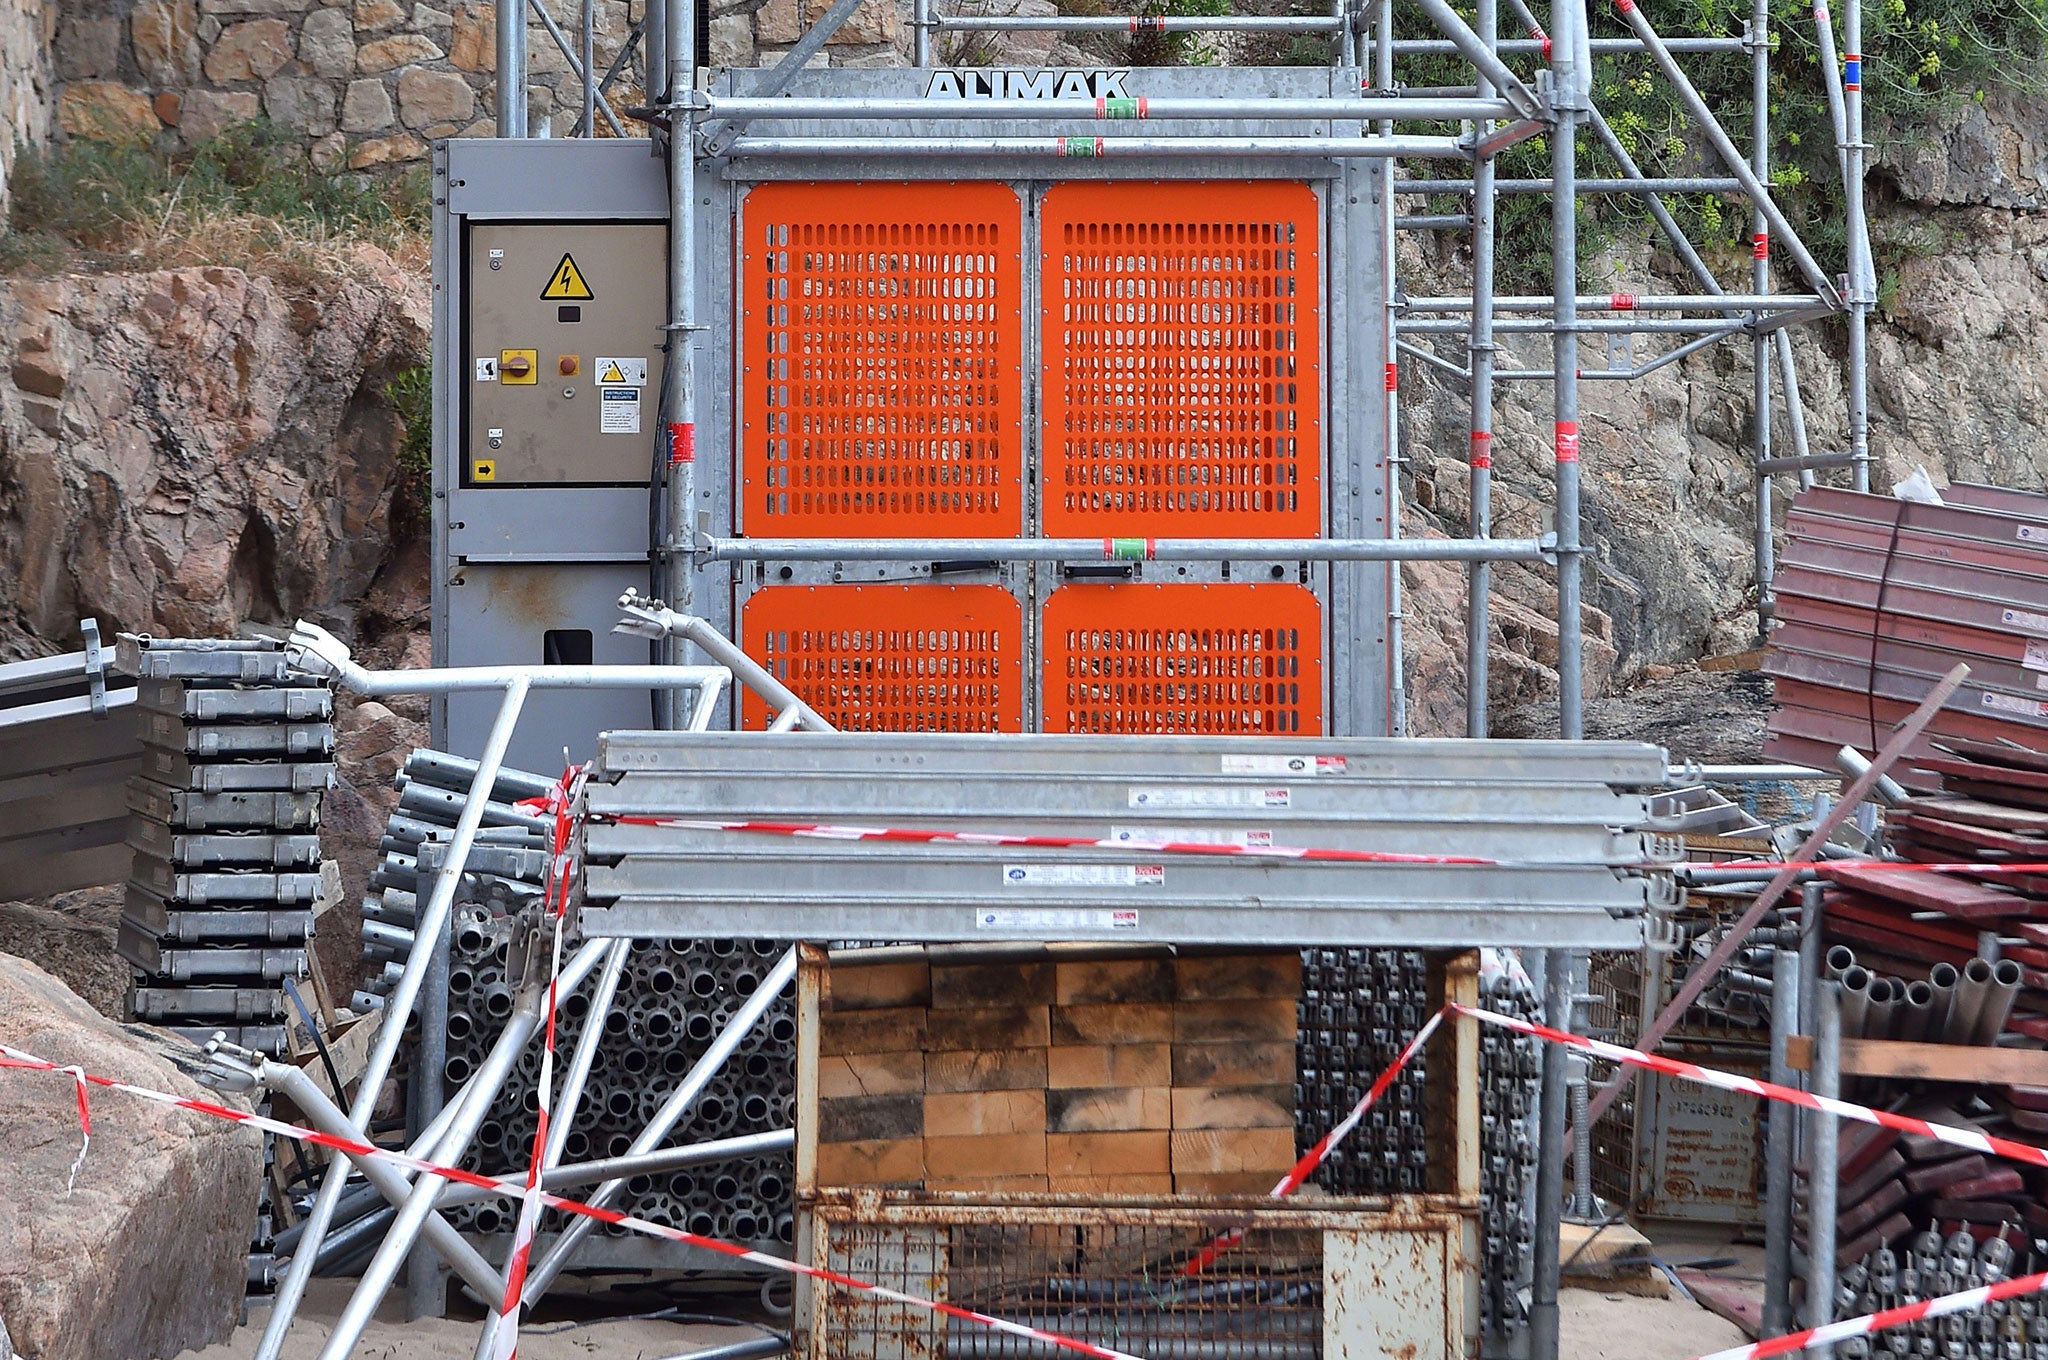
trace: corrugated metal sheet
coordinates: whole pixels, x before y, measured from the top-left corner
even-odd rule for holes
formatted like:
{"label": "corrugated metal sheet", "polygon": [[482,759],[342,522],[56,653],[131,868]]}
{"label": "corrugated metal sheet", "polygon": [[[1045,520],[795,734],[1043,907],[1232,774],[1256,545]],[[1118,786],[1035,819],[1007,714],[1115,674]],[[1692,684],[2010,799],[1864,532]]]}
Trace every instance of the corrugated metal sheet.
{"label": "corrugated metal sheet", "polygon": [[122,882],[128,875],[131,853],[124,841],[127,819],[125,785],[139,767],[141,747],[134,719],[134,681],[109,674],[112,652],[98,648],[96,630],[88,630],[88,651],[0,666],[0,899],[27,898]]}
{"label": "corrugated metal sheet", "polygon": [[[2048,743],[2048,495],[1964,484],[1950,489],[1950,504],[1934,505],[1826,488],[1805,491],[1792,504],[1777,591],[1777,622],[1763,670],[1777,679],[1776,704],[1767,728],[1767,758],[1829,767],[1841,745],[1873,752],[1957,659],[1970,663],[1972,676],[1909,753],[1908,761],[1938,755],[1938,745],[1953,739]],[[1935,788],[1932,775],[1909,767],[1898,775],[1910,787]]]}

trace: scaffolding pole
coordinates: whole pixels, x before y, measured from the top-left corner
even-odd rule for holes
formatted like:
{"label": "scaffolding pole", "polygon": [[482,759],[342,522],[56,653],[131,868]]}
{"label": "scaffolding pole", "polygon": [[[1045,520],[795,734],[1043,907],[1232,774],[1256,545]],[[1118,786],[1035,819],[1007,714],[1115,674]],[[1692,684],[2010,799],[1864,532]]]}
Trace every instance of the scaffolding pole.
{"label": "scaffolding pole", "polygon": [[[1470,422],[1468,536],[1476,541],[1491,537],[1493,387],[1496,347],[1493,335],[1496,231],[1495,161],[1491,156],[1481,156],[1475,161],[1472,224],[1473,261],[1470,336],[1468,344]],[[1489,735],[1490,631],[1491,563],[1475,560],[1468,569],[1466,736],[1477,740]],[[1476,30],[1490,51],[1498,47],[1498,0],[1477,0]],[[1491,91],[1482,73],[1479,89],[1482,96]],[[1479,128],[1482,138],[1489,128]]]}

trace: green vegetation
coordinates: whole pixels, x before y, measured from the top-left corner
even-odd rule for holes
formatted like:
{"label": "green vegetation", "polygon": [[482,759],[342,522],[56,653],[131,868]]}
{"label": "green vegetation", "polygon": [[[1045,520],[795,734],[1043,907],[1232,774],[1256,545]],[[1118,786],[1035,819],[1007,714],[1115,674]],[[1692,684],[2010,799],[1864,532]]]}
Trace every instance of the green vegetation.
{"label": "green vegetation", "polygon": [[428,364],[415,364],[399,371],[384,385],[383,396],[404,426],[398,453],[398,477],[393,496],[393,531],[402,538],[423,535],[429,522],[432,444],[432,373]]}
{"label": "green vegetation", "polygon": [[[1921,141],[1934,124],[1997,87],[2032,92],[2048,87],[2048,0],[1865,0],[1863,65],[1866,139],[1881,149]],[[1840,268],[1844,257],[1841,184],[1811,11],[1806,0],[1770,0],[1775,49],[1770,80],[1773,181],[1781,205],[1826,266]],[[1595,100],[1623,147],[1648,176],[1724,175],[1669,86],[1644,54],[1595,58]],[[1503,289],[1543,291],[1549,274],[1549,204],[1539,196],[1512,196],[1502,199],[1500,270]],[[1739,145],[1747,143],[1754,103],[1746,54],[1683,57],[1687,73]],[[1748,217],[1736,196],[1669,195],[1666,204],[1711,259],[1747,253]],[[1751,10],[1742,0],[1672,0],[1645,10],[1665,36],[1741,35]],[[1652,228],[1641,200],[1616,196],[1580,206],[1582,256],[1590,262],[1611,242],[1643,239]],[[1508,151],[1497,162],[1504,178],[1547,177],[1548,143],[1540,137]],[[1404,63],[1403,81],[1411,85],[1451,84],[1467,78],[1455,62]],[[1590,132],[1581,139],[1580,174],[1591,177],[1620,176],[1619,164]],[[1877,250],[1894,258],[1931,248],[1923,233],[1886,239],[1879,233]],[[1627,28],[1603,5],[1593,16],[1594,36],[1626,36]],[[1412,17],[1401,22],[1402,35],[1426,36]],[[1430,211],[1456,211],[1455,202],[1441,199]],[[1508,35],[1514,10],[1504,5],[1503,35]]]}
{"label": "green vegetation", "polygon": [[19,149],[10,182],[11,202],[8,225],[0,234],[0,271],[21,272],[176,264],[231,264],[292,274],[333,268],[336,256],[358,243],[377,244],[405,262],[423,261],[429,202],[422,173],[387,179],[314,170],[296,139],[259,119],[186,151],[169,151],[147,142],[76,139],[41,150]]}

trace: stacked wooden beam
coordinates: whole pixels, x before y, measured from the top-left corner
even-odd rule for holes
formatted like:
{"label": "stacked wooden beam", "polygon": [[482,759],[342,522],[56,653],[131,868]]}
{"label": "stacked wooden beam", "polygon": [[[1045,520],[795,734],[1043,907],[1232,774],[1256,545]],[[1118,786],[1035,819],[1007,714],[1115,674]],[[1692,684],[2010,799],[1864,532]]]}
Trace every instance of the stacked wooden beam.
{"label": "stacked wooden beam", "polygon": [[842,954],[829,966],[817,1005],[816,1185],[924,1186],[927,1190],[1099,1194],[1260,1194],[1268,1190],[1294,1161],[1293,1081],[1300,965],[1296,952],[1168,957],[987,960],[954,950],[894,950],[865,966]]}

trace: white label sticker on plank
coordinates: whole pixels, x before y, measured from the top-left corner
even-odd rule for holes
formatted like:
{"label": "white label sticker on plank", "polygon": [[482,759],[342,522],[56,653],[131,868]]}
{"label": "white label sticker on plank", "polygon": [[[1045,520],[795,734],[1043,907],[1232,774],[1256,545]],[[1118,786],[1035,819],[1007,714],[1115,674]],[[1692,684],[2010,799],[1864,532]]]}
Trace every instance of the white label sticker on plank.
{"label": "white label sticker on plank", "polygon": [[1291,806],[1291,791],[1285,787],[1273,788],[1143,786],[1129,788],[1127,798],[1128,806],[1136,808],[1227,808],[1242,807],[1283,808]]}
{"label": "white label sticker on plank", "polygon": [[2008,626],[2027,631],[2048,635],[2048,615],[2012,608],[2007,608],[2002,611],[2002,622]]}
{"label": "white label sticker on plank", "polygon": [[2048,542],[2048,526],[2026,524],[2018,527],[2016,536],[2019,540],[2031,542]]}
{"label": "white label sticker on plank", "polygon": [[1266,829],[1223,828],[1160,825],[1156,826],[1113,826],[1109,839],[1119,843],[1171,843],[1234,846],[1244,848],[1265,848],[1274,845],[1272,830]]}
{"label": "white label sticker on plank", "polygon": [[1302,754],[1226,754],[1221,757],[1221,773],[1228,774],[1272,775],[1316,775],[1341,774],[1346,771],[1347,761],[1344,756],[1321,756]]}
{"label": "white label sticker on plank", "polygon": [[2048,671],[2048,641],[2030,640],[2026,645],[2022,664],[2027,670]]}
{"label": "white label sticker on plank", "polygon": [[1988,709],[2032,717],[2048,717],[2048,703],[1999,693],[1986,692],[1981,695],[1981,706]]}
{"label": "white label sticker on plank", "polygon": [[1003,867],[1003,881],[1009,887],[1139,887],[1162,886],[1166,879],[1163,865],[1011,864]]}
{"label": "white label sticker on plank", "polygon": [[641,433],[641,390],[631,387],[601,387],[600,392],[600,430],[602,434],[622,434],[637,435]]}
{"label": "white label sticker on plank", "polygon": [[1035,938],[1064,938],[1062,932],[1107,932],[1130,931],[1139,929],[1139,912],[1134,909],[1072,909],[984,908],[975,913],[976,929],[1029,932]]}
{"label": "white label sticker on plank", "polygon": [[624,385],[643,388],[647,383],[648,361],[643,357],[614,357],[598,356],[595,361],[596,381],[601,385]]}

